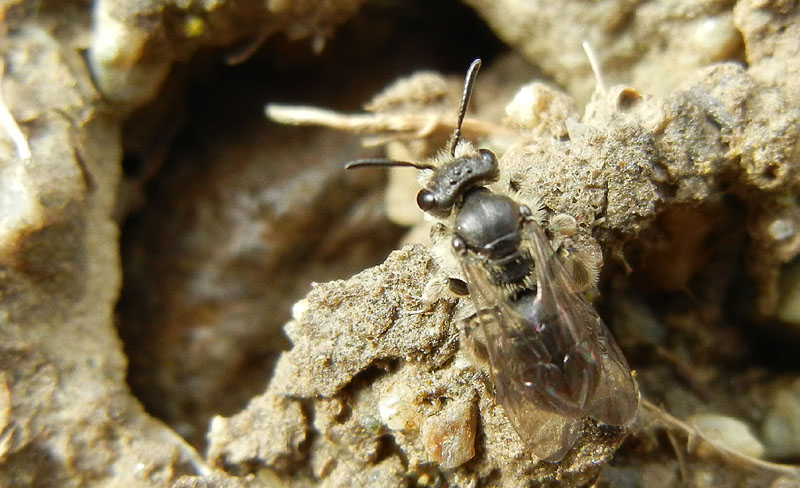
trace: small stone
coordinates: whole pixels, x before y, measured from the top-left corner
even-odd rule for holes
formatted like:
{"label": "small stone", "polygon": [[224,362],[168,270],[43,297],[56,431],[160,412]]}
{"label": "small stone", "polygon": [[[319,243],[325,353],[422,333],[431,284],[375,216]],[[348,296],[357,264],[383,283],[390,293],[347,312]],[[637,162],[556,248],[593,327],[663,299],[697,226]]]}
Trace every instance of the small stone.
{"label": "small stone", "polygon": [[766,417],[761,430],[766,449],[770,457],[781,458],[797,458],[800,454],[800,381],[796,381],[789,388],[778,391],[775,395],[772,407]]}
{"label": "small stone", "polygon": [[718,15],[709,16],[699,19],[695,24],[692,41],[693,41],[697,49],[696,55],[700,56],[703,61],[719,61],[724,60],[730,56],[741,44],[741,37],[734,24],[733,16],[733,12],[725,12]]}
{"label": "small stone", "polygon": [[526,129],[535,129],[550,133],[558,138],[567,134],[566,120],[572,116],[576,116],[577,110],[574,100],[567,95],[554,89],[543,83],[535,82],[523,86],[505,108],[506,122],[510,125]]}
{"label": "small stone", "polygon": [[796,232],[795,226],[792,220],[784,218],[777,218],[769,225],[768,230],[769,233],[772,238],[777,241],[784,241],[794,236]]}
{"label": "small stone", "polygon": [[395,384],[386,394],[382,395],[378,402],[378,410],[381,418],[386,425],[392,430],[404,430],[417,427],[417,422],[415,419],[420,415],[413,402],[415,394],[406,384]]}
{"label": "small stone", "polygon": [[97,1],[94,7],[93,26],[90,44],[87,58],[96,83],[105,96],[118,103],[140,104],[153,97],[168,73],[171,65],[167,59],[153,59],[147,62],[143,61],[149,34],[146,29],[122,21],[113,15],[114,1]]}
{"label": "small stone", "polygon": [[753,434],[749,426],[744,422],[735,418],[717,414],[710,413],[694,415],[688,418],[687,422],[699,430],[708,440],[717,442],[733,450],[752,457],[761,458],[764,453],[764,446]]}
{"label": "small stone", "polygon": [[475,454],[475,440],[477,417],[474,401],[464,401],[462,402],[450,402],[437,415],[427,418],[422,427],[421,434],[426,450],[431,459],[444,468],[454,468],[470,460]]}

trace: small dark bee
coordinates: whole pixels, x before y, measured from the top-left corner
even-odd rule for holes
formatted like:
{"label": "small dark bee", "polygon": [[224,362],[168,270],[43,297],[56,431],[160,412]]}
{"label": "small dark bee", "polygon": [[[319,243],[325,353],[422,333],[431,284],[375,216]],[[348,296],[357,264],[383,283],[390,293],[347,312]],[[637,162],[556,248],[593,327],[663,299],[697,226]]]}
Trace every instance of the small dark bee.
{"label": "small dark bee", "polygon": [[472,318],[482,331],[498,402],[503,407],[516,431],[534,455],[542,460],[555,461],[561,460],[580,436],[586,419],[591,418],[602,424],[624,427],[630,426],[638,407],[638,390],[626,360],[598,314],[569,275],[529,207],[505,195],[493,193],[485,186],[498,180],[499,170],[496,156],[487,149],[475,150],[461,140],[461,127],[480,63],[479,59],[474,61],[468,70],[456,128],[449,143],[449,159],[438,165],[379,159],[356,160],[346,165],[346,169],[373,166],[406,166],[433,171],[431,178],[417,196],[417,205],[430,215],[448,222],[452,250],[460,263],[476,313]]}

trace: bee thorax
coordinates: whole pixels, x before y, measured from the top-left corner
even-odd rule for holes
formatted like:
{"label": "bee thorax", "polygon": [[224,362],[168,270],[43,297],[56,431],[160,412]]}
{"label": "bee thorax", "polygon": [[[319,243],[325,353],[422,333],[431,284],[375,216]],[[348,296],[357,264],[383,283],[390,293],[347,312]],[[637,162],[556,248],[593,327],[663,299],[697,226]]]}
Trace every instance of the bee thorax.
{"label": "bee thorax", "polygon": [[501,258],[513,253],[518,247],[520,242],[519,229],[522,217],[519,210],[519,205],[506,196],[494,194],[483,188],[478,188],[467,193],[457,214],[455,222],[455,233],[462,238],[468,248],[478,253],[494,259]]}

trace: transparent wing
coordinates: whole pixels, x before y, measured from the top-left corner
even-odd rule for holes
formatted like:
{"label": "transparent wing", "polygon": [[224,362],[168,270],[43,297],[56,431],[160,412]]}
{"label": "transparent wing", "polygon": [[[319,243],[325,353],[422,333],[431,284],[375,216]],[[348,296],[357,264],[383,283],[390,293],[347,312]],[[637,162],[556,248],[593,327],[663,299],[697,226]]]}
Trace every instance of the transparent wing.
{"label": "transparent wing", "polygon": [[584,417],[589,416],[606,424],[625,425],[630,423],[638,406],[638,393],[626,362],[602,321],[574,284],[558,259],[542,230],[534,222],[525,222],[523,247],[529,250],[536,267],[536,291],[523,292],[510,299],[507,291],[491,283],[482,258],[470,252],[462,253],[460,259],[484,336],[498,401],[503,407],[519,435],[538,458],[549,460],[559,460],[580,435]]}
{"label": "transparent wing", "polygon": [[540,459],[558,462],[579,437],[583,421],[583,414],[578,410],[566,411],[548,408],[547,392],[536,385],[531,387],[533,377],[541,376],[539,369],[547,363],[547,353],[539,342],[525,338],[527,324],[508,313],[486,276],[479,258],[471,254],[461,256],[461,263],[467,279],[471,297],[476,307],[476,316],[483,334],[498,403],[502,406],[512,425],[531,453]]}
{"label": "transparent wing", "polygon": [[571,367],[582,365],[587,373],[583,377],[583,384],[574,390],[587,395],[578,397],[585,413],[595,419],[606,424],[625,426],[630,424],[638,410],[639,397],[638,388],[625,358],[612,336],[594,308],[586,299],[574,283],[556,255],[543,231],[535,222],[526,221],[524,225],[525,237],[529,242],[536,269],[538,311],[541,315],[540,321],[549,320],[554,326],[567,332],[560,334],[567,339],[559,348],[563,355],[564,369],[572,385],[579,377]]}

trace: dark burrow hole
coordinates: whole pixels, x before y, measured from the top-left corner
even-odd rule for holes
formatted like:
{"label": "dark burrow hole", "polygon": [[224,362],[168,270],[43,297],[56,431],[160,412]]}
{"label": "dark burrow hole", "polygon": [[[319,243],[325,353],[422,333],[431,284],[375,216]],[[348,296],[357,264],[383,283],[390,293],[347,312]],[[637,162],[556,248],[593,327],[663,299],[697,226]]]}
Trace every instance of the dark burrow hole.
{"label": "dark burrow hole", "polygon": [[778,166],[774,164],[770,164],[765,167],[762,171],[762,177],[767,181],[773,181],[777,179],[779,170]]}
{"label": "dark burrow hole", "polygon": [[129,360],[128,384],[148,411],[173,427],[200,450],[212,415],[231,415],[242,409],[250,398],[264,391],[279,352],[290,346],[281,329],[290,318],[291,306],[310,290],[310,283],[348,277],[383,260],[395,247],[404,230],[388,222],[382,205],[380,172],[343,172],[344,162],[366,155],[357,137],[325,130],[278,126],[267,121],[262,113],[265,103],[309,104],[353,112],[395,78],[425,68],[459,75],[477,55],[489,63],[504,47],[467,7],[450,0],[427,5],[426,1],[372,3],[338,31],[320,55],[311,54],[310,41],[291,42],[279,36],[268,41],[252,58],[237,67],[224,65],[225,51],[204,51],[187,63],[174,68],[157,99],[130,117],[125,126],[124,182],[120,194],[119,218],[123,222],[121,239],[124,285],[117,310],[119,331]]}

